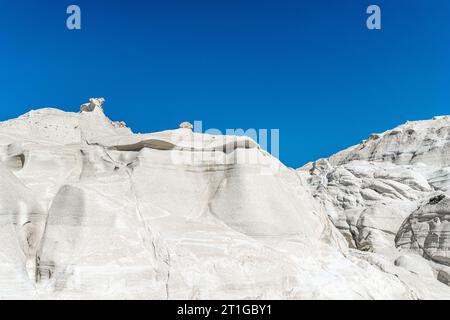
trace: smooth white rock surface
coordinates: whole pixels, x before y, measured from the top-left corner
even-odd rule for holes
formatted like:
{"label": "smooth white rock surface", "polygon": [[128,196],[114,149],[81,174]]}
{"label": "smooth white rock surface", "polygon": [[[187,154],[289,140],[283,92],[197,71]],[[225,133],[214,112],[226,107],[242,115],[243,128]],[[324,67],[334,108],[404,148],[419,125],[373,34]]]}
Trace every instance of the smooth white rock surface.
{"label": "smooth white rock surface", "polygon": [[[0,298],[53,299],[229,299],[417,299],[450,298],[450,288],[444,283],[449,270],[414,253],[400,253],[394,242],[397,231],[419,201],[439,187],[448,185],[444,168],[450,164],[441,151],[446,149],[442,134],[421,124],[414,132],[421,134],[422,127],[440,143],[440,150],[427,155],[424,143],[411,141],[406,148],[400,141],[389,143],[389,154],[396,148],[408,155],[416,150],[417,163],[407,156],[385,157],[373,145],[373,160],[353,149],[297,171],[286,167],[247,137],[216,136],[193,133],[189,127],[148,134],[134,134],[121,122],[112,122],[104,115],[100,98],[83,106],[79,114],[49,108],[34,110],[18,118],[0,123]],[[448,125],[448,119],[433,120]]]}

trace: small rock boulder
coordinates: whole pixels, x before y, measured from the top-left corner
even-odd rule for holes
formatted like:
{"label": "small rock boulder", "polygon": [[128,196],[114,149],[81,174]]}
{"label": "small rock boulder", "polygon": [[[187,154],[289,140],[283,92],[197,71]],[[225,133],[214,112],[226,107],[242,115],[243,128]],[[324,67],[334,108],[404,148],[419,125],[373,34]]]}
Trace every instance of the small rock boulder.
{"label": "small rock boulder", "polygon": [[192,130],[193,129],[193,125],[189,122],[183,122],[178,126],[182,129],[188,129]]}
{"label": "small rock boulder", "polygon": [[80,107],[80,112],[92,112],[97,107],[103,110],[103,108],[102,106],[105,101],[105,99],[103,98],[90,98],[88,103],[82,104]]}

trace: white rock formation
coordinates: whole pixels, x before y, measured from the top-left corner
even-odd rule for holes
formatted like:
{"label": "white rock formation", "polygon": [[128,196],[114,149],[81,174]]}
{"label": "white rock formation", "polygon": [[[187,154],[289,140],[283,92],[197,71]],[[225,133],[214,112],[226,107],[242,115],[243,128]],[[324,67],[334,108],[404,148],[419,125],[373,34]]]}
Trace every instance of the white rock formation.
{"label": "white rock formation", "polygon": [[[293,299],[381,299],[450,298],[449,273],[445,265],[424,259],[409,248],[401,253],[395,246],[394,238],[403,222],[419,203],[439,186],[446,187],[445,161],[437,150],[433,156],[415,155],[423,162],[433,159],[433,167],[407,160],[396,165],[397,154],[388,161],[377,161],[359,156],[359,161],[350,161],[358,151],[350,150],[297,171],[286,167],[259,147],[254,141],[246,137],[205,135],[183,129],[147,134],[134,134],[126,126],[110,121],[95,103],[78,113],[69,113],[49,108],[32,111],[18,118],[0,123],[0,238],[0,298],[63,299],[91,298],[182,299],[274,298]],[[406,149],[400,142],[395,145],[403,154],[414,147],[412,141]],[[425,142],[414,142],[418,151],[423,150]],[[353,246],[375,252],[349,249],[348,242]],[[438,133],[434,132],[437,141],[445,145]],[[342,230],[348,241],[340,233],[332,221]],[[366,146],[375,150],[370,141]]]}
{"label": "white rock formation", "polygon": [[182,129],[193,129],[193,125],[189,122],[183,122],[178,126]]}
{"label": "white rock formation", "polygon": [[105,99],[103,98],[90,98],[88,103],[82,104],[80,107],[80,112],[91,112],[96,108],[103,109],[103,107],[102,106],[105,101]]}
{"label": "white rock formation", "polygon": [[422,205],[407,218],[402,225],[396,237],[396,243],[397,247],[409,249],[437,263],[450,266],[450,198],[443,194],[441,194],[430,198],[427,202]]}
{"label": "white rock formation", "polygon": [[[449,285],[450,279],[447,267],[450,255],[450,243],[448,238],[450,213],[450,202],[443,192],[448,194],[450,183],[450,117],[436,117],[432,120],[409,122],[385,133],[372,135],[366,140],[327,159],[321,159],[298,170],[300,175],[307,179],[313,194],[334,223],[346,238],[350,247],[383,257],[383,262],[372,260],[379,266],[391,268],[393,264],[407,269],[415,274],[430,274],[428,269],[432,270],[433,279]],[[410,283],[402,276],[398,276],[403,281]],[[421,276],[421,280],[430,278]],[[408,259],[403,255],[408,253]]]}

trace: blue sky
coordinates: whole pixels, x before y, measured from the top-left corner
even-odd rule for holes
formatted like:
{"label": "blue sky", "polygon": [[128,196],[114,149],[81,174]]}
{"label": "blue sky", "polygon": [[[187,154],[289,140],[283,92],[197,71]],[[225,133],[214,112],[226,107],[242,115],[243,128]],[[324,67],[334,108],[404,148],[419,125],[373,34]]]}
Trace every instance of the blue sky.
{"label": "blue sky", "polygon": [[[409,120],[430,118],[435,115],[450,114],[450,4],[449,0],[373,1],[340,0],[288,1],[201,0],[121,1],[92,0],[56,1],[0,1],[0,119],[5,120],[39,107],[50,106],[73,112],[90,97],[106,97],[105,111],[112,120],[123,120],[136,132],[149,132],[174,128],[182,121],[203,120],[203,128],[258,128],[280,128],[280,159],[289,166],[298,167],[309,161],[328,156],[367,137],[370,133],[383,131]],[[366,8],[371,4],[380,5],[382,12],[382,30],[371,31],[366,28]],[[71,31],[66,28],[66,7],[71,4],[79,5],[82,12],[82,30]]]}

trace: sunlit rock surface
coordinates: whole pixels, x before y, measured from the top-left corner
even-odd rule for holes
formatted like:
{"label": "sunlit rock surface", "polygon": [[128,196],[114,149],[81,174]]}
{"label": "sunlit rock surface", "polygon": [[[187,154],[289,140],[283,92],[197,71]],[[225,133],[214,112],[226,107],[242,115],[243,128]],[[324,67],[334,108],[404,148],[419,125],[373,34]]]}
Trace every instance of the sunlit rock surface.
{"label": "sunlit rock surface", "polygon": [[[370,258],[371,263],[383,267],[395,265],[418,275],[428,288],[435,285],[428,275],[433,275],[433,279],[445,284],[450,284],[448,268],[450,254],[449,229],[450,205],[447,197],[450,184],[450,117],[443,116],[424,121],[409,122],[385,133],[370,135],[368,139],[333,156],[306,165],[297,171],[307,180],[314,197],[344,236],[349,244],[352,253]],[[372,258],[379,255],[384,262]],[[398,276],[403,281],[407,281],[403,275]]]}
{"label": "sunlit rock surface", "polygon": [[[447,186],[444,162],[437,150],[431,158],[436,170],[417,164],[418,170],[410,162],[395,164],[392,160],[375,162],[358,157],[360,162],[341,160],[353,155],[340,155],[333,160],[318,162],[307,169],[297,171],[286,167],[247,137],[217,136],[195,133],[186,125],[178,129],[148,134],[135,134],[122,122],[113,122],[103,114],[102,100],[96,99],[82,106],[80,113],[71,113],[49,108],[32,111],[18,118],[0,123],[0,298],[49,299],[269,299],[385,299],[450,298],[449,273],[444,265],[427,260],[412,250],[397,255],[394,239],[403,221],[414,211],[416,203],[439,186]],[[376,252],[373,247],[389,248],[380,252]],[[367,251],[348,249],[353,246]]]}
{"label": "sunlit rock surface", "polygon": [[450,198],[443,194],[432,197],[409,216],[402,225],[396,237],[396,245],[402,248],[409,249],[421,255],[426,258],[438,263],[450,266]]}

